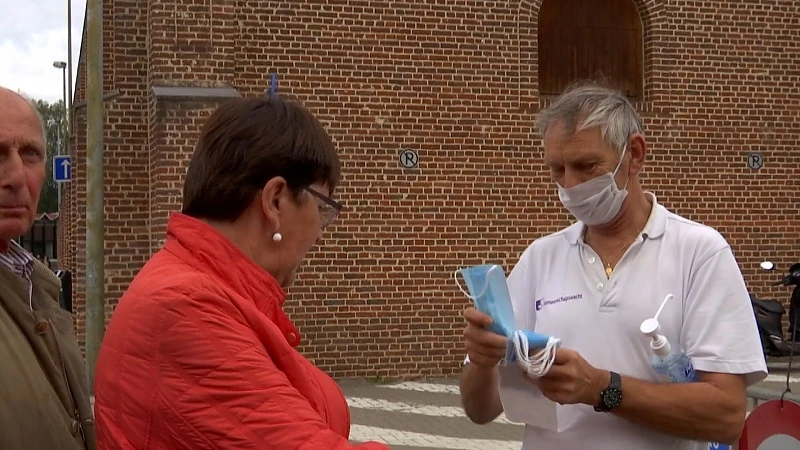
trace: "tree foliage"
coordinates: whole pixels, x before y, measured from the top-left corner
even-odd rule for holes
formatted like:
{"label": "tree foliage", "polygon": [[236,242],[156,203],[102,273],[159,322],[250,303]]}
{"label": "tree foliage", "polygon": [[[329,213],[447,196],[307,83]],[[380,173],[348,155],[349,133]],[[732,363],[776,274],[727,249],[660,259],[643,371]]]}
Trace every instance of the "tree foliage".
{"label": "tree foliage", "polygon": [[52,103],[42,100],[33,100],[44,121],[47,143],[46,176],[38,207],[38,212],[50,213],[58,211],[58,188],[57,184],[53,179],[52,171],[53,167],[53,155],[66,154],[64,149],[67,127],[66,109],[62,100]]}

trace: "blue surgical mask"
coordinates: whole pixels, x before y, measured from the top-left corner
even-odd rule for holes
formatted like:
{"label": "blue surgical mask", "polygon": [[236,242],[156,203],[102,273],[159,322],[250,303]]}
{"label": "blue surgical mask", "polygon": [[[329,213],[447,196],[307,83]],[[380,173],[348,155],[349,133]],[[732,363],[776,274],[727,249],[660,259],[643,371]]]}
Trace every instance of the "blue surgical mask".
{"label": "blue surgical mask", "polygon": [[[554,362],[556,350],[561,344],[560,339],[527,330],[517,330],[513,308],[503,267],[496,264],[483,264],[455,271],[456,284],[463,293],[472,300],[477,309],[493,318],[490,330],[509,339],[506,351],[505,362],[515,362],[532,377],[541,377],[547,373]],[[463,289],[456,278],[460,272],[467,285],[469,292]]]}
{"label": "blue surgical mask", "polygon": [[559,198],[566,209],[577,219],[585,224],[590,226],[607,224],[617,216],[628,193],[627,189],[627,179],[625,185],[621,190],[617,187],[615,176],[620,167],[627,148],[627,143],[620,155],[619,161],[613,172],[607,173],[570,188],[565,188],[558,184]]}
{"label": "blue surgical mask", "polygon": [[469,292],[464,291],[456,279],[457,285],[467,297],[473,300],[476,309],[492,317],[493,322],[490,328],[494,333],[509,337],[515,329],[515,322],[513,309],[504,271],[501,265],[493,264],[485,264],[470,267],[456,271],[456,275],[460,272],[466,283]]}

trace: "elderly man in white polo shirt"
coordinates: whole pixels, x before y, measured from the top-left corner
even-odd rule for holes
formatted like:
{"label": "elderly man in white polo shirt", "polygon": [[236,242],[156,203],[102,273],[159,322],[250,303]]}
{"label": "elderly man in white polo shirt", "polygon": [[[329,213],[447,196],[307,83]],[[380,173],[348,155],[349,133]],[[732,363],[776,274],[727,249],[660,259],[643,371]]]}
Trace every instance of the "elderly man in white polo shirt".
{"label": "elderly man in white polo shirt", "polygon": [[[559,432],[526,424],[523,450],[707,450],[710,442],[734,443],[742,431],[746,408],[746,387],[767,377],[767,370],[745,284],[729,244],[716,230],[676,215],[658,203],[654,194],[643,190],[638,179],[648,153],[640,118],[626,98],[617,92],[589,83],[573,86],[538,117],[537,125],[544,139],[544,156],[563,205],[579,221],[558,232],[538,239],[526,249],[507,279],[518,325],[563,340],[550,373],[529,385],[559,405],[559,418],[566,428]],[[487,330],[490,318],[471,307],[464,314],[469,324],[464,332],[468,357],[461,379],[461,395],[466,414],[475,423],[489,423],[503,412],[498,383],[498,364],[505,354],[506,339]],[[687,352],[700,381],[687,383],[660,383],[651,365],[650,340],[638,331],[642,321],[653,316],[667,294],[675,295],[660,315],[661,332],[672,344]]]}

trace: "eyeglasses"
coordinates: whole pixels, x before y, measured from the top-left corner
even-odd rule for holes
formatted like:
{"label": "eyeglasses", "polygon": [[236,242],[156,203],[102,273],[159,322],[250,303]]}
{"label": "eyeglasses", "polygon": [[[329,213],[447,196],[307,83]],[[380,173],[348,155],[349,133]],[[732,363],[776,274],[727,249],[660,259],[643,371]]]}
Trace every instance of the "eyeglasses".
{"label": "eyeglasses", "polygon": [[318,206],[321,222],[321,228],[326,228],[338,215],[343,207],[341,203],[336,201],[309,187],[304,187],[305,190],[324,203],[319,205]]}

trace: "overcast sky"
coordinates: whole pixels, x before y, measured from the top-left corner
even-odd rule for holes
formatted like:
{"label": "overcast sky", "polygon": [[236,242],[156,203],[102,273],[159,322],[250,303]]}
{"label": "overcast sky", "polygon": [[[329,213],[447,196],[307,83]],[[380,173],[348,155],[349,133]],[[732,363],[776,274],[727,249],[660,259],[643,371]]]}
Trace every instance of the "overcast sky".
{"label": "overcast sky", "polygon": [[[3,61],[0,65],[0,85],[15,91],[21,91],[34,98],[46,100],[52,102],[61,99],[63,95],[61,71],[53,67],[53,61],[67,61],[67,0],[0,0],[0,55]],[[73,72],[77,70],[85,12],[86,0],[72,0],[72,16]]]}

